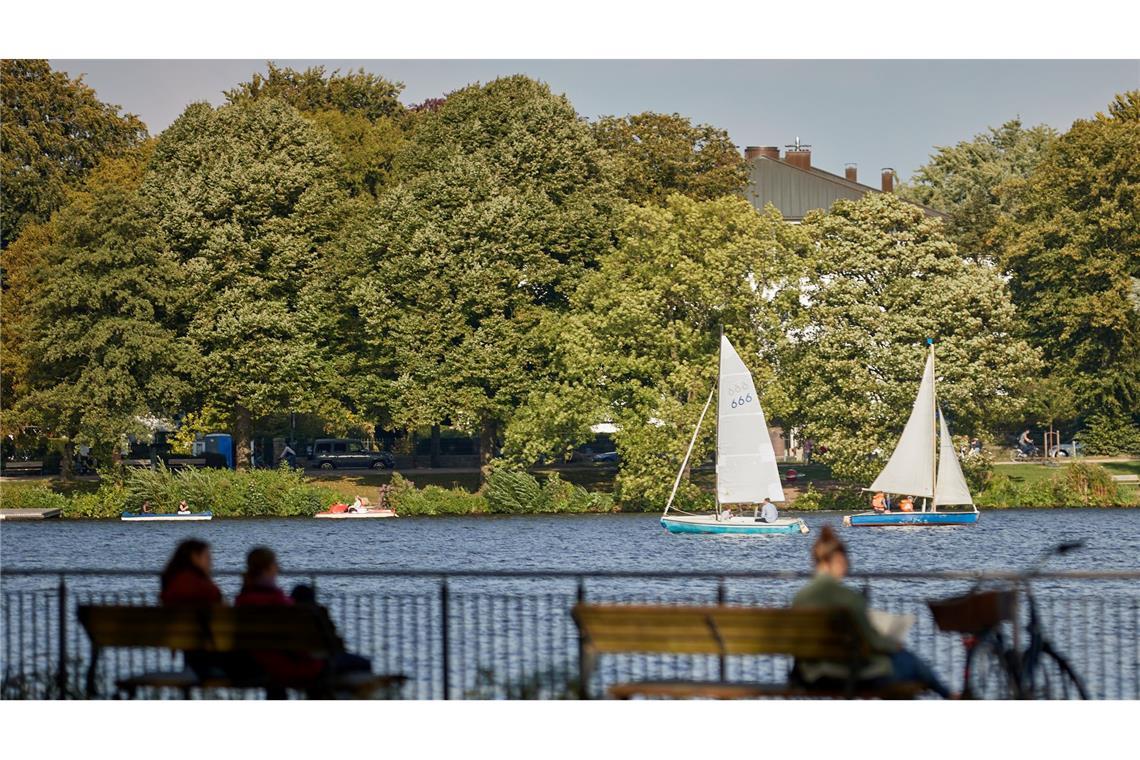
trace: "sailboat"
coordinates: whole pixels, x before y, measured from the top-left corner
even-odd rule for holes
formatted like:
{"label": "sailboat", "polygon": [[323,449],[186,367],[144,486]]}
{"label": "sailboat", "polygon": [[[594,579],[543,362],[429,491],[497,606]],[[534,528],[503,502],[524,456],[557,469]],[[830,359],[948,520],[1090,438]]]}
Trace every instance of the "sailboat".
{"label": "sailboat", "polygon": [[808,529],[802,519],[780,518],[770,523],[761,522],[752,514],[756,507],[742,515],[727,517],[721,515],[721,505],[760,505],[766,497],[773,502],[783,502],[784,497],[772,444],[752,376],[729,340],[722,335],[720,349],[716,476],[717,509],[715,514],[692,514],[671,508],[683,474],[689,462],[700,428],[717,388],[711,391],[699,419],[661,518],[661,525],[672,533],[763,535],[770,534],[807,533]]}
{"label": "sailboat", "polygon": [[[891,458],[867,491],[914,496],[922,499],[921,511],[905,512],[867,512],[844,517],[844,524],[851,526],[893,526],[904,525],[927,526],[975,524],[980,517],[960,467],[945,418],[937,404],[933,341],[928,341],[929,348],[923,376],[912,412]],[[940,507],[969,505],[972,511],[939,511]]]}

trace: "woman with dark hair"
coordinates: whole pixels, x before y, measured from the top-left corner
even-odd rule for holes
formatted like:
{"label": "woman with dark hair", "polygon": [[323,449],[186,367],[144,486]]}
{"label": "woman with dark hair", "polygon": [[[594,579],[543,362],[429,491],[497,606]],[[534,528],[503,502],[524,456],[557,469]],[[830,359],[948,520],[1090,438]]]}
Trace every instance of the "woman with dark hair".
{"label": "woman with dark hair", "polygon": [[[857,675],[857,680],[867,686],[875,687],[904,682],[918,682],[945,698],[952,698],[951,694],[928,665],[893,639],[882,634],[870,623],[865,596],[841,583],[849,569],[846,547],[829,525],[824,525],[812,549],[812,557],[817,575],[795,595],[792,608],[838,608],[848,610],[874,653],[867,659]],[[807,687],[834,688],[845,683],[852,673],[847,662],[797,659],[792,676]]]}
{"label": "woman with dark hair", "polygon": [[[329,669],[336,673],[352,671],[370,671],[371,663],[365,658],[342,651],[330,660],[318,659],[303,653],[266,651],[253,653],[255,658],[267,674],[280,685],[303,686],[313,683]],[[284,593],[277,583],[279,568],[274,552],[266,547],[256,547],[247,554],[247,569],[243,576],[243,586],[235,601],[235,606],[293,606],[295,601]],[[314,598],[310,606],[316,607]]]}
{"label": "woman with dark hair", "polygon": [[222,594],[210,577],[212,562],[209,544],[198,539],[189,539],[180,543],[161,574],[160,597],[161,603],[166,606],[208,606],[222,603]]}

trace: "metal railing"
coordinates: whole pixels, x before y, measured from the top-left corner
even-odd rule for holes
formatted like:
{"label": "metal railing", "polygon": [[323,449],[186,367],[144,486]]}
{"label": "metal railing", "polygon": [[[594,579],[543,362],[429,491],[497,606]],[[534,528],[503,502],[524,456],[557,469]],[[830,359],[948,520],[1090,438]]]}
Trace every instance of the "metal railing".
{"label": "metal railing", "polygon": [[[579,601],[729,604],[785,606],[809,575],[796,572],[735,573],[409,570],[294,570],[280,578],[283,589],[299,582],[314,586],[350,650],[371,659],[376,673],[402,673],[409,677],[401,696],[410,699],[517,698],[575,698],[580,644],[569,610]],[[18,569],[3,569],[0,660],[4,698],[79,698],[91,647],[75,615],[79,604],[154,604],[158,593],[157,572],[122,570]],[[1140,598],[1131,584],[1140,579],[1140,571],[1041,573],[1034,578],[1035,594],[1045,631],[1085,680],[1091,697],[1103,699],[1140,699]],[[1016,573],[929,572],[925,573],[853,573],[848,582],[866,592],[873,608],[916,616],[906,645],[929,662],[952,688],[960,688],[964,651],[959,636],[937,631],[925,602],[962,593],[977,580],[1013,580]],[[608,685],[627,680],[667,678],[740,681],[782,680],[791,664],[782,657],[629,654],[602,656],[591,682],[591,696],[603,696]],[[181,655],[167,650],[111,650],[104,653],[98,675],[101,694],[113,694],[116,679],[146,671],[182,669]],[[228,598],[236,594],[240,574],[234,570],[214,573]],[[248,697],[259,693],[223,692],[221,696]]]}

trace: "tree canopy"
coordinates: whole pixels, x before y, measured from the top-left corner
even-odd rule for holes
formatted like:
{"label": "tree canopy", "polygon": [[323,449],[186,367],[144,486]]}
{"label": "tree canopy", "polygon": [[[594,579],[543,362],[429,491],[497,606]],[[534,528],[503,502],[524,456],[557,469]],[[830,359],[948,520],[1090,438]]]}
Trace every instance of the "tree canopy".
{"label": "tree canopy", "polygon": [[403,183],[383,196],[364,242],[364,273],[353,299],[364,321],[368,341],[384,354],[363,386],[373,389],[363,403],[384,409],[395,424],[408,428],[445,422],[467,430],[482,430],[485,457],[500,426],[543,373],[546,360],[533,333],[546,312],[565,310],[574,281],[609,247],[614,199],[603,154],[565,97],[553,95],[545,85],[523,77],[511,77],[453,92],[438,110],[424,113],[397,165]]}
{"label": "tree canopy", "polygon": [[747,163],[730,139],[726,131],[706,124],[693,125],[689,119],[680,115],[646,112],[623,117],[603,117],[594,124],[594,133],[598,142],[613,158],[622,196],[633,203],[662,202],[671,193],[679,193],[701,200],[742,192],[747,182]]}
{"label": "tree canopy", "polygon": [[949,213],[946,233],[963,254],[995,262],[1000,254],[1000,244],[995,235],[995,228],[1002,213],[1009,209],[1019,186],[1037,167],[1057,134],[1051,127],[1040,125],[1026,129],[1017,118],[953,146],[939,147],[928,163],[916,172],[909,183],[900,186],[897,191],[900,196]]}
{"label": "tree canopy", "polygon": [[9,294],[17,300],[16,321],[8,324],[12,357],[20,368],[14,388],[15,403],[7,410],[17,424],[34,425],[56,437],[96,446],[118,441],[121,435],[147,433],[146,418],[175,413],[187,399],[189,389],[182,373],[189,351],[178,333],[177,264],[164,250],[137,194],[151,150],[149,145],[105,161],[90,173],[82,189],[70,192],[70,202],[34,235],[25,235],[8,250],[18,275]]}
{"label": "tree canopy", "polygon": [[193,104],[161,136],[141,191],[171,252],[183,270],[180,289],[192,313],[184,331],[195,353],[190,369],[201,403],[229,411],[236,429],[240,462],[248,462],[251,419],[280,410],[311,411],[323,402],[322,386],[327,382],[325,357],[337,350],[335,336],[314,334],[326,305],[308,288],[322,246],[334,236],[343,202],[334,173],[334,149],[324,134],[286,103],[272,99],[214,109],[206,104]]}
{"label": "tree canopy", "polygon": [[1010,287],[1026,335],[1044,355],[1046,371],[1072,383],[1082,416],[1099,412],[1114,417],[1140,417],[1140,253],[1140,97],[1140,89],[1117,96],[1106,112],[1074,123],[1070,130],[1053,142],[1001,225],[1002,263],[1010,274]]}
{"label": "tree canopy", "polygon": [[[617,485],[623,501],[661,507],[705,399],[716,381],[719,338],[722,328],[754,371],[758,389],[769,398],[779,394],[770,364],[777,314],[765,291],[787,274],[780,264],[796,231],[782,224],[778,214],[760,215],[743,198],[728,196],[702,202],[675,193],[661,206],[631,206],[621,227],[616,249],[604,257],[598,270],[587,273],[574,293],[572,313],[548,322],[546,335],[556,362],[558,383],[536,387],[508,432],[508,451],[527,462],[541,454],[566,456],[574,445],[590,438],[590,425],[610,421],[619,426],[615,439],[624,461]],[[699,462],[710,452],[716,425],[709,418],[694,456]]]}
{"label": "tree canopy", "polygon": [[827,456],[837,477],[868,481],[878,466],[870,457],[891,452],[911,409],[924,364],[927,338],[935,340],[939,401],[957,434],[976,433],[1019,412],[1025,386],[1040,368],[1036,352],[1016,335],[1017,325],[1007,289],[997,269],[962,256],[943,233],[941,221],[926,217],[921,209],[887,194],[871,194],[858,201],[838,201],[829,213],[811,212],[802,223],[807,245],[801,250],[806,272],[802,281],[790,282],[779,296],[786,318],[780,372],[782,384],[788,388],[786,417],[829,451]]}
{"label": "tree canopy", "polygon": [[81,78],[71,79],[65,73],[52,71],[46,60],[5,60],[0,63],[0,181],[3,187],[3,208],[0,214],[0,248],[6,248],[30,223],[43,222],[66,201],[66,190],[80,181],[104,156],[119,154],[146,139],[146,127],[134,114],[120,114],[118,106],[103,103]]}
{"label": "tree canopy", "polygon": [[345,114],[358,114],[374,122],[380,119],[399,117],[404,109],[398,98],[403,89],[403,83],[392,82],[361,68],[343,73],[338,69],[327,75],[324,66],[311,67],[301,71],[267,62],[267,74],[254,73],[250,80],[224,92],[230,104],[241,104],[266,99],[280,99],[302,112],[313,113],[332,110]]}

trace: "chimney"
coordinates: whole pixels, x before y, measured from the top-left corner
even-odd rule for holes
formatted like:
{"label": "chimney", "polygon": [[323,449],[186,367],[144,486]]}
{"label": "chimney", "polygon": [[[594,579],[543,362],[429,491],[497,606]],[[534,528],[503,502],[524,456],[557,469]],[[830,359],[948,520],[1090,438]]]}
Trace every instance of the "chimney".
{"label": "chimney", "polygon": [[887,167],[882,169],[881,182],[882,192],[887,193],[893,193],[894,183],[894,172],[893,168]]}
{"label": "chimney", "polygon": [[849,163],[845,165],[845,176],[846,180],[853,183],[857,183],[857,164],[853,163]]}
{"label": "chimney", "polygon": [[794,144],[786,145],[785,157],[784,158],[785,162],[798,168],[806,170],[811,168],[811,156],[810,145],[801,144],[798,136]]}
{"label": "chimney", "polygon": [[749,146],[745,148],[745,160],[751,160],[762,157],[774,160],[779,160],[779,149],[775,146],[765,146],[761,147],[755,146]]}

